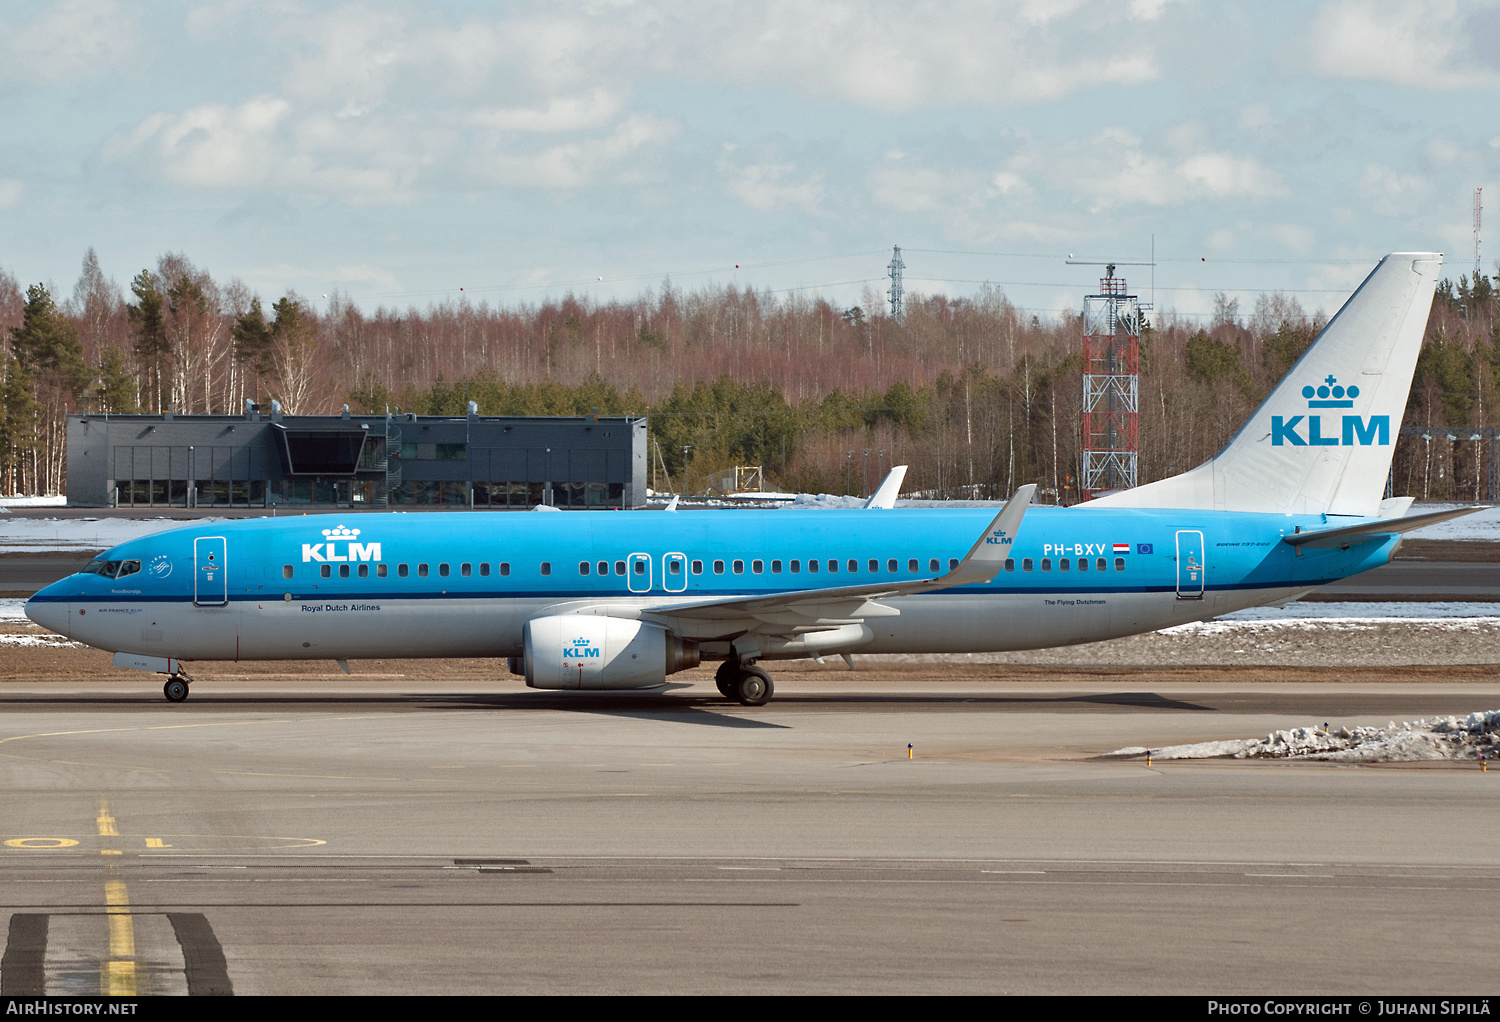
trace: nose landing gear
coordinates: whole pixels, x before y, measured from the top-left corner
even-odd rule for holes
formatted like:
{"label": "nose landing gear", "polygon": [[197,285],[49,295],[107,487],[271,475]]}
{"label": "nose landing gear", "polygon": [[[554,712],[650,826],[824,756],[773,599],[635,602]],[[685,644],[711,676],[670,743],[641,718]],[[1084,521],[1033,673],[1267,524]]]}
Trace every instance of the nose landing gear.
{"label": "nose landing gear", "polygon": [[724,697],[747,706],[761,706],[770,701],[774,693],[774,685],[769,675],[752,661],[746,662],[732,658],[724,661],[716,673],[716,686]]}

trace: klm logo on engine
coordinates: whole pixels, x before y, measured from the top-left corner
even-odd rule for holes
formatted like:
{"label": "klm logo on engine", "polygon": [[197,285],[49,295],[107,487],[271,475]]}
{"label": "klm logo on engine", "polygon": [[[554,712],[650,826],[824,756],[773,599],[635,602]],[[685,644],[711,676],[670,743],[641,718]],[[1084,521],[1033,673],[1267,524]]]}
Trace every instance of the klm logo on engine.
{"label": "klm logo on engine", "polygon": [[[1326,424],[1322,414],[1308,414],[1289,417],[1272,416],[1271,440],[1273,446],[1365,446],[1390,444],[1390,416],[1377,415],[1364,418],[1356,414],[1343,414],[1337,426],[1333,424],[1333,415]],[[1359,386],[1339,386],[1336,377],[1330,374],[1319,387],[1303,386],[1301,395],[1308,400],[1309,409],[1352,408],[1360,393]]]}
{"label": "klm logo on engine", "polygon": [[[321,530],[326,542],[312,544],[302,543],[302,562],[332,562],[381,561],[381,543],[364,543],[353,541],[361,534],[359,529],[349,529],[339,525],[333,529]],[[344,545],[345,553],[339,554],[340,544]]]}
{"label": "klm logo on engine", "polygon": [[587,638],[579,638],[572,641],[564,651],[564,656],[577,659],[596,658],[601,658],[601,651],[599,647],[593,646]]}

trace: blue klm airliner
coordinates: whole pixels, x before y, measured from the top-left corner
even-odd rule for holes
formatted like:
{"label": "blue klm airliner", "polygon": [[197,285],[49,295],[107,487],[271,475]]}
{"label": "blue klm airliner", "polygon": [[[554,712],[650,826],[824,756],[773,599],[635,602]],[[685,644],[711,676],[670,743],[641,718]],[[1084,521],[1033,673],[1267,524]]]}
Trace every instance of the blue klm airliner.
{"label": "blue klm airliner", "polygon": [[497,657],[537,689],[661,689],[670,674],[716,659],[721,693],[748,706],[765,704],[774,688],[760,661],[866,654],[1019,650],[1108,639],[1296,598],[1321,585],[1387,563],[1406,532],[1477,508],[1406,517],[1412,498],[1381,499],[1442,261],[1440,254],[1401,253],[1385,257],[1245,425],[1213,459],[1186,473],[1069,508],[1033,507],[1034,485],[1021,486],[998,514],[969,509],[542,514],[361,514],[222,522],[180,528],[124,543],[34,596],[25,607],[32,621],[115,655],[115,666],[164,673],[169,701],[187,697],[192,660],[335,659],[409,657]]}

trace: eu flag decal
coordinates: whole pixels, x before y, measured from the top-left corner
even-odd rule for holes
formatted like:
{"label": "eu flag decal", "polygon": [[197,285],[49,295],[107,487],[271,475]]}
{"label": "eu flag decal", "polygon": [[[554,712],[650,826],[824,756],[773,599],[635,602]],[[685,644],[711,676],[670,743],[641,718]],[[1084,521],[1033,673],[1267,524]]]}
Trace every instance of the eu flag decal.
{"label": "eu flag decal", "polygon": [[1153,554],[1153,545],[1149,543],[1137,543],[1137,552],[1140,554]]}

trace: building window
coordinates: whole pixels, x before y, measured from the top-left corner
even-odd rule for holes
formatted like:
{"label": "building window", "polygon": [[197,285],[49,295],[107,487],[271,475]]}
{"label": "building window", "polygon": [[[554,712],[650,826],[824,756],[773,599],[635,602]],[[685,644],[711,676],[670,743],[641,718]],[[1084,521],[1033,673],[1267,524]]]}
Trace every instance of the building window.
{"label": "building window", "polygon": [[752,561],[752,573],[759,574],[763,573],[764,567],[763,561],[757,559]]}
{"label": "building window", "polygon": [[376,573],[378,578],[385,578],[388,574],[388,566],[384,563],[376,565]]}
{"label": "building window", "polygon": [[614,574],[618,576],[624,576],[626,573],[626,566],[624,560],[620,561],[616,561],[614,565]]}
{"label": "building window", "polygon": [[427,577],[429,574],[429,566],[425,563],[418,563],[418,577]]}
{"label": "building window", "polygon": [[722,560],[715,560],[713,563],[713,572],[720,575],[724,574],[725,568],[725,562]]}
{"label": "building window", "polygon": [[499,566],[499,574],[502,576],[508,576],[511,572],[510,566],[508,562],[501,562]]}
{"label": "building window", "polygon": [[320,566],[320,577],[327,578],[331,577],[331,566],[325,563]]}
{"label": "building window", "polygon": [[1013,572],[1015,569],[1015,560],[1007,558],[1005,562],[1004,569],[1007,572]]}
{"label": "building window", "polygon": [[472,567],[470,563],[466,562],[461,564],[460,572],[462,577],[470,577],[472,573]]}
{"label": "building window", "polygon": [[404,563],[398,564],[398,576],[404,578],[409,576],[409,566]]}
{"label": "building window", "polygon": [[479,575],[486,577],[490,575],[490,566],[488,562],[481,562],[479,565]]}
{"label": "building window", "polygon": [[1024,558],[1022,562],[1022,570],[1025,572],[1031,572],[1033,569],[1034,563],[1031,558]]}
{"label": "building window", "polygon": [[294,577],[294,566],[289,564],[283,566],[283,577],[289,579]]}
{"label": "building window", "polygon": [[1122,557],[1116,557],[1115,562],[1115,571],[1125,571],[1125,559]]}
{"label": "building window", "polygon": [[691,570],[692,574],[697,575],[701,575],[703,572],[703,562],[699,560],[692,561]]}
{"label": "building window", "polygon": [[550,576],[551,572],[551,566],[550,562],[541,562],[540,567],[540,574],[544,576]]}
{"label": "building window", "polygon": [[369,564],[362,563],[358,565],[357,573],[359,578],[366,578],[369,574]]}
{"label": "building window", "polygon": [[467,461],[467,445],[463,443],[440,443],[435,445],[435,459],[442,461]]}

